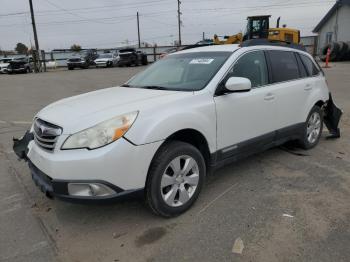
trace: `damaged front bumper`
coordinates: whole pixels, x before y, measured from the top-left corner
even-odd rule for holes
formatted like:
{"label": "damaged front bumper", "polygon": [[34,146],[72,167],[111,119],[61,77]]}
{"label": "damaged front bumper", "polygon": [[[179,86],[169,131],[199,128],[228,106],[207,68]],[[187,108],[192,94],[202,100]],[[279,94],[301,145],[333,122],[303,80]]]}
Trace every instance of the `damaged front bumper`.
{"label": "damaged front bumper", "polygon": [[[50,177],[52,176],[44,171],[46,170],[37,165],[31,157],[31,151],[35,145],[29,143],[33,143],[34,137],[33,133],[28,130],[21,139],[13,139],[13,149],[20,161],[22,159],[26,161],[30,170],[31,176],[33,181],[40,190],[49,198],[55,198],[70,202],[83,203],[104,203],[118,201],[123,199],[138,198],[143,195],[143,188],[128,189],[124,189],[106,180],[106,177],[101,177],[101,179],[91,178],[91,176],[87,176],[83,180],[72,173],[68,180],[66,175],[65,178]],[[74,168],[69,169],[69,165],[67,165],[67,173],[76,172]]]}

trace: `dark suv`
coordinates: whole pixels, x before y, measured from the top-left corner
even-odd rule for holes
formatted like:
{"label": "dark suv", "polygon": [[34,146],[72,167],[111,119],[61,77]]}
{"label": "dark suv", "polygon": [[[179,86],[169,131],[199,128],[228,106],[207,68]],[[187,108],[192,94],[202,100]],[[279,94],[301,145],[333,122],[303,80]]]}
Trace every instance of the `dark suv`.
{"label": "dark suv", "polygon": [[147,65],[148,63],[147,56],[144,52],[140,51],[136,51],[136,49],[132,48],[126,48],[124,49],[120,49],[119,52],[119,57],[118,66],[127,66],[136,65],[134,66],[143,65]]}
{"label": "dark suv", "polygon": [[32,57],[22,57],[20,58],[16,58],[9,62],[9,64],[7,68],[7,72],[8,74],[19,73],[28,73],[33,72],[33,68],[34,66]]}
{"label": "dark suv", "polygon": [[67,60],[67,66],[69,70],[73,70],[74,68],[78,68],[87,69],[90,65],[94,65],[95,64],[94,61],[98,56],[97,51],[96,49],[87,49],[89,50],[84,50],[79,52],[79,53],[74,54],[73,57]]}

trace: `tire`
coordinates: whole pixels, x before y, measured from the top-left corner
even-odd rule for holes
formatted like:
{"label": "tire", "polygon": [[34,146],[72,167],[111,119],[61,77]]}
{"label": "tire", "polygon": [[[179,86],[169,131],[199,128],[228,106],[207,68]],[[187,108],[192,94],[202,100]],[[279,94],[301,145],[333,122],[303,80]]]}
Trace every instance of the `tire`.
{"label": "tire", "polygon": [[340,48],[338,52],[337,59],[337,61],[343,61],[348,51],[348,45],[344,42],[340,42],[342,41],[338,42],[340,46]]}
{"label": "tire", "polygon": [[74,67],[68,67],[68,70],[74,70]]}
{"label": "tire", "polygon": [[343,58],[345,62],[346,61],[349,61],[350,59],[350,42],[347,42],[345,43],[347,47],[347,51]]}
{"label": "tire", "polygon": [[314,106],[311,110],[304,125],[303,135],[302,137],[299,141],[300,147],[306,150],[310,149],[316,146],[318,143],[322,133],[323,127],[323,112],[321,108],[317,106]]}
{"label": "tire", "polygon": [[148,60],[146,55],[145,57],[142,58],[142,65],[147,65],[148,64]]}
{"label": "tire", "polygon": [[[190,144],[178,141],[171,141],[161,146],[153,159],[149,170],[146,185],[145,194],[146,202],[154,214],[166,217],[174,217],[179,215],[188,210],[197,199],[205,181],[206,171],[206,167],[204,159],[199,150]],[[184,172],[186,163],[191,163],[192,168]],[[175,172],[173,167],[178,165],[175,164],[178,163],[180,172]],[[191,182],[192,186],[187,183]],[[168,197],[168,201],[164,200]]]}

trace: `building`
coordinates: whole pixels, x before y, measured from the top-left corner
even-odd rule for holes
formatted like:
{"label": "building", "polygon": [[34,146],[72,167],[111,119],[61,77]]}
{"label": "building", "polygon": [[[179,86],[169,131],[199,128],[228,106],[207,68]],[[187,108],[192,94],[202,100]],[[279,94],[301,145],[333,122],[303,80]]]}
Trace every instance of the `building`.
{"label": "building", "polygon": [[317,35],[312,35],[308,36],[302,36],[300,39],[300,43],[305,47],[307,52],[312,55],[315,56],[317,51],[316,49],[317,43]]}
{"label": "building", "polygon": [[318,44],[317,42],[318,49],[318,53],[320,53],[320,50],[326,45],[332,42],[343,41],[345,42],[350,41],[350,0],[337,0],[333,6],[317,25],[314,29],[313,32],[318,34]]}

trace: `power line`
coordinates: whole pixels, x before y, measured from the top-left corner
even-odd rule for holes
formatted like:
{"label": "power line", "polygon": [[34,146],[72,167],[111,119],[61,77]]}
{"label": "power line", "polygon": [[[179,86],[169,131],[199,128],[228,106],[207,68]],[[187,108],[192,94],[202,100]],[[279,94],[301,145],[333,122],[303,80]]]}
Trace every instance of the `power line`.
{"label": "power line", "polygon": [[100,23],[104,24],[104,22],[95,20],[96,19],[88,19],[75,13],[73,13],[67,9],[61,7],[53,3],[49,0],[45,0],[46,2],[60,10],[61,10],[75,17],[79,17],[87,21],[95,22],[96,23]]}

